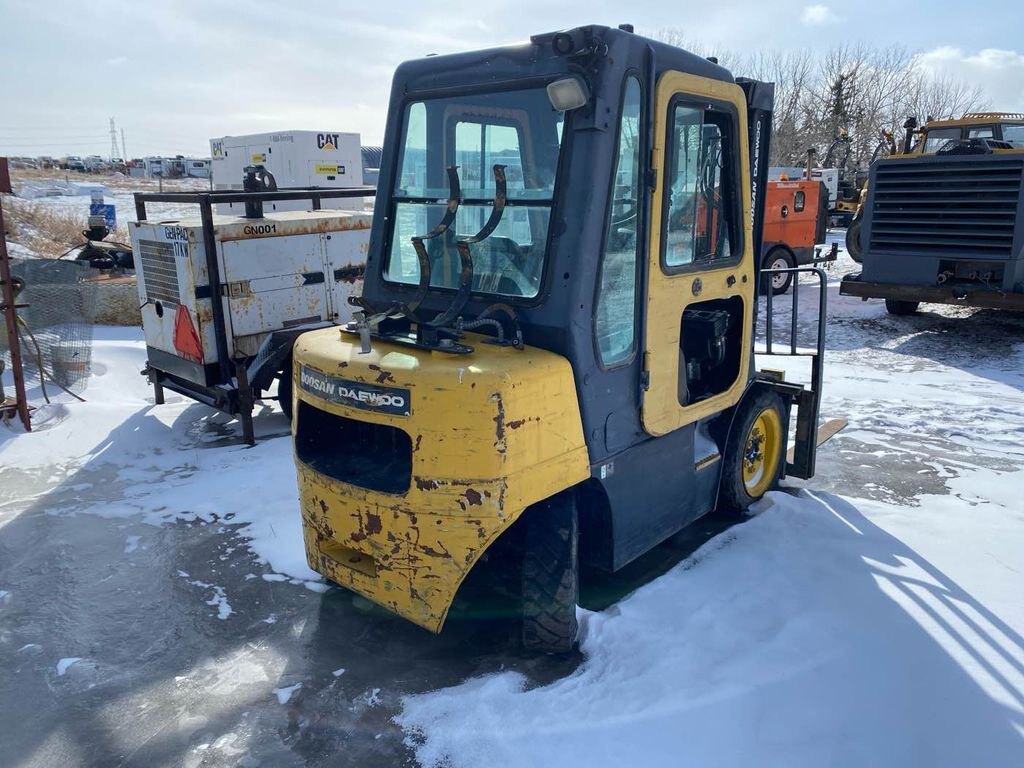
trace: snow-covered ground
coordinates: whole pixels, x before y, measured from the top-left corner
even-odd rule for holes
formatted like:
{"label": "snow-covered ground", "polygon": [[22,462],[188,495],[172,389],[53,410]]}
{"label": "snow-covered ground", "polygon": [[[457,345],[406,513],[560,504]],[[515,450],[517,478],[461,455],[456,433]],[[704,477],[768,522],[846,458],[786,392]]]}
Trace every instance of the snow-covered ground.
{"label": "snow-covered ground", "polygon": [[[318,591],[325,589],[321,579],[305,563],[290,440],[262,439],[252,448],[236,443],[224,447],[225,434],[231,435],[228,418],[202,407],[202,416],[194,420],[195,402],[168,391],[165,406],[154,407],[152,389],[139,373],[146,361],[141,329],[101,328],[95,330],[92,372],[84,403],[55,399],[54,404],[40,406],[33,416],[33,433],[13,435],[13,425],[0,433],[0,463],[26,471],[46,468],[51,486],[85,468],[111,467],[113,474],[99,490],[86,482],[76,487],[81,503],[72,498],[61,507],[64,513],[142,520],[157,525],[176,520],[228,521],[238,526],[260,559],[278,573]],[[289,430],[285,418],[278,413],[258,420],[259,426],[280,436]],[[5,502],[12,507],[33,500],[23,497]],[[205,449],[200,446],[220,442],[222,447]],[[38,391],[29,391],[30,401]],[[103,498],[96,504],[97,491]]]}
{"label": "snow-covered ground", "polygon": [[[1024,766],[1024,323],[994,312],[963,320],[971,312],[941,307],[916,318],[889,318],[879,302],[862,303],[836,294],[838,278],[856,267],[843,253],[831,272],[824,417],[847,416],[851,424],[830,447],[864,477],[836,494],[826,473],[794,493],[773,492],[756,507],[756,518],[715,538],[675,568],[606,611],[582,614],[584,662],[571,676],[537,688],[518,671],[490,675],[444,690],[406,697],[398,719],[423,766],[867,766]],[[805,278],[800,304],[813,305],[813,280]],[[813,338],[803,322],[801,346]]]}
{"label": "snow-covered ground", "polygon": [[[1024,317],[928,306],[918,317],[889,318],[878,302],[863,303],[836,295],[838,277],[853,268],[845,257],[831,272],[824,417],[847,416],[851,425],[822,450],[815,480],[789,483],[757,505],[755,518],[714,538],[671,570],[603,612],[582,612],[582,661],[569,675],[542,685],[520,671],[501,671],[428,692],[410,694],[401,682],[330,659],[326,683],[303,675],[301,664],[280,679],[261,679],[260,697],[300,713],[311,696],[356,677],[363,680],[362,710],[390,701],[402,738],[424,766],[908,766],[1024,766]],[[62,400],[37,412],[33,434],[0,425],[0,467],[14,468],[0,485],[0,530],[27,513],[132,522],[117,551],[138,554],[142,529],[196,521],[240,537],[264,569],[252,575],[315,598],[328,587],[305,565],[291,451],[283,416],[274,411],[257,419],[258,429],[275,435],[248,449],[231,438],[236,426],[206,408],[168,393],[168,404],[156,408],[140,371],[146,353],[138,330],[97,329],[87,403]],[[169,576],[215,625],[231,626],[245,608],[231,585],[181,567]],[[67,641],[39,668],[63,680],[99,673],[83,652]],[[22,599],[16,586],[4,583],[0,557],[0,611]],[[801,287],[801,305],[814,303],[810,283]],[[42,638],[33,641],[31,653],[50,653]]]}

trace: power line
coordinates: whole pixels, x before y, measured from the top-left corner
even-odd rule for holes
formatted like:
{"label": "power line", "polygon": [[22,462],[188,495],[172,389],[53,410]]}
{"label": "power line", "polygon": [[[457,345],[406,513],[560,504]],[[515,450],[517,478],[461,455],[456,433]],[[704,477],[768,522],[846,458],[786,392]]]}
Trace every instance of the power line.
{"label": "power line", "polygon": [[109,136],[86,136],[70,137],[50,140],[43,137],[44,141],[39,141],[34,137],[21,138],[21,137],[16,138],[0,136],[0,140],[8,145],[21,145],[25,146],[54,145],[68,143],[86,142],[91,143],[109,138]]}
{"label": "power line", "polygon": [[35,128],[31,126],[22,126],[0,127],[0,132],[11,133],[9,132],[40,134],[51,134],[55,135],[62,134],[67,131],[80,131],[83,126],[73,126],[49,129],[39,128]]}
{"label": "power line", "polygon": [[0,140],[0,145],[9,149],[15,148],[19,150],[26,149],[36,149],[57,148],[66,147],[72,145],[83,144],[90,147],[98,146],[104,139],[100,139],[87,141],[72,141],[47,144],[18,144],[8,143]]}

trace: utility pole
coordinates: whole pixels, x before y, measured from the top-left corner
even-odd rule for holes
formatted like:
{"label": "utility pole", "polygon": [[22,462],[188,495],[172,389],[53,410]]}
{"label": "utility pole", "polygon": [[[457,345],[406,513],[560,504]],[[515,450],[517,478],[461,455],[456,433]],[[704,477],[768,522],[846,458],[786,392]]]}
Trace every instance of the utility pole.
{"label": "utility pole", "polygon": [[117,132],[114,118],[110,116],[109,120],[111,143],[111,147],[110,160],[118,156],[118,151]]}
{"label": "utility pole", "polygon": [[128,156],[126,150],[125,134],[125,130],[122,126],[121,131],[121,145],[122,153],[121,157],[127,164]]}

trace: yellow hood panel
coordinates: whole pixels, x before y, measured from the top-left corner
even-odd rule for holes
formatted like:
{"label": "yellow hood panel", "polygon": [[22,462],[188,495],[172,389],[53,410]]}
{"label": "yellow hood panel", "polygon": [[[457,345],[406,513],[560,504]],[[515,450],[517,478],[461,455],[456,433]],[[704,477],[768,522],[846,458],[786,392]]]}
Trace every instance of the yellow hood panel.
{"label": "yellow hood panel", "polygon": [[[431,631],[439,631],[459,585],[479,556],[529,506],[588,479],[590,472],[571,365],[559,355],[533,348],[517,349],[486,344],[483,337],[468,333],[465,341],[476,349],[466,356],[430,351],[374,340],[371,353],[361,355],[358,338],[333,328],[300,335],[294,348],[296,398],[332,415],[395,427],[408,434],[412,445],[412,478],[407,492],[394,494],[374,491],[318,473],[297,460],[307,557],[313,569]],[[328,399],[301,386],[301,371],[408,394],[407,415]],[[327,418],[297,407],[297,418]]]}

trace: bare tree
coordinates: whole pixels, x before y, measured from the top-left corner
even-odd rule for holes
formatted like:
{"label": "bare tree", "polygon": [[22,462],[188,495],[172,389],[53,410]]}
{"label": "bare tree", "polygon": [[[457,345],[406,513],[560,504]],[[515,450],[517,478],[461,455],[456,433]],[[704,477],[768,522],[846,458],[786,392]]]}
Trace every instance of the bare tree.
{"label": "bare tree", "polygon": [[875,153],[883,130],[898,136],[908,115],[913,115],[923,122],[928,116],[939,118],[955,117],[987,106],[980,88],[949,78],[933,76],[920,66],[920,57],[902,46],[876,48],[864,43],[838,45],[815,55],[808,49],[787,52],[768,50],[740,53],[717,46],[709,46],[690,39],[679,29],[661,29],[651,37],[705,57],[712,56],[735,73],[776,83],[774,127],[770,161],[773,165],[794,166],[805,163],[807,150],[814,149],[818,162],[842,165],[851,171],[867,167]]}

